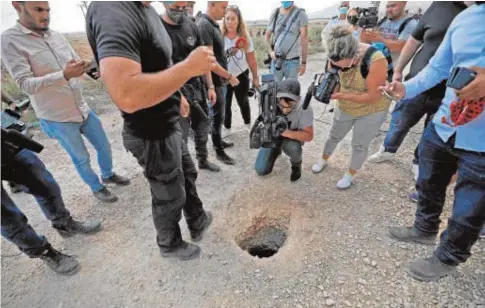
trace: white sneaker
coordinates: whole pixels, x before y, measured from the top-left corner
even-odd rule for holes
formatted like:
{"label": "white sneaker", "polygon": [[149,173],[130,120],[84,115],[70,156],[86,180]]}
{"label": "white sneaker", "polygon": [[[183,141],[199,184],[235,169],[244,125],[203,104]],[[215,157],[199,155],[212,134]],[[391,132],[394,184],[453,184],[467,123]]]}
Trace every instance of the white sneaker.
{"label": "white sneaker", "polygon": [[320,158],[318,162],[312,166],[312,172],[315,173],[319,173],[323,171],[323,170],[327,165],[327,161],[325,159],[321,158]]}
{"label": "white sneaker", "polygon": [[350,187],[352,184],[353,180],[353,176],[348,172],[346,172],[342,179],[338,181],[337,186],[338,189],[342,190],[350,188]]}
{"label": "white sneaker", "polygon": [[396,153],[393,153],[385,152],[385,148],[382,146],[381,146],[378,152],[377,152],[368,158],[368,161],[372,163],[380,163],[382,162],[391,160],[395,154]]}
{"label": "white sneaker", "polygon": [[414,179],[416,182],[419,176],[419,165],[415,164],[414,165],[413,163],[412,172],[414,175]]}

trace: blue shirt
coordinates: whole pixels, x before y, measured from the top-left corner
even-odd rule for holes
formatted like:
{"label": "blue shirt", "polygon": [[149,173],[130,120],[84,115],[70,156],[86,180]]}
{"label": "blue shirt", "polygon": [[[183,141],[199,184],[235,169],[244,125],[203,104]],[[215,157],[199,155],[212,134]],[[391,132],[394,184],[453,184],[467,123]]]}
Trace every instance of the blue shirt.
{"label": "blue shirt", "polygon": [[[485,5],[473,5],[458,15],[451,24],[447,32],[443,41],[435,54],[431,59],[428,65],[415,77],[404,83],[406,91],[405,99],[412,98],[425,91],[431,88],[443,80],[448,78],[451,71],[454,67],[469,67],[474,66],[485,67],[485,26],[482,25],[485,20]],[[452,127],[441,122],[443,116],[450,122],[450,105],[456,98],[455,91],[448,87],[439,109],[435,115],[433,120],[438,134],[444,142],[448,141],[450,137],[456,134],[455,147],[460,149],[479,152],[485,152],[485,112],[483,112],[475,119],[463,125]]]}

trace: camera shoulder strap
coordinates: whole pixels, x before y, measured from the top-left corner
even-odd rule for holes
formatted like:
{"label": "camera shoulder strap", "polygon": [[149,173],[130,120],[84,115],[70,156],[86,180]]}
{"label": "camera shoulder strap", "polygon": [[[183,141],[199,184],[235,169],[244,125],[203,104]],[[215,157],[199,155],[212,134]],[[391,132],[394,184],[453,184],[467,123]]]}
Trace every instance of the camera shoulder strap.
{"label": "camera shoulder strap", "polygon": [[[293,7],[288,14],[276,32],[274,38],[273,44],[275,45],[278,41],[281,35],[286,28],[286,32],[287,34],[289,28],[288,26],[288,22],[292,16],[294,16],[295,11],[297,11],[299,10],[295,7]],[[291,28],[291,26],[293,22],[292,20],[289,25]],[[279,13],[279,8],[278,11]]]}
{"label": "camera shoulder strap", "polygon": [[400,35],[402,33],[409,22],[415,18],[411,17],[406,17],[406,18],[400,26],[398,30],[398,35]]}
{"label": "camera shoulder strap", "polygon": [[[281,45],[281,42],[283,42],[289,32],[290,29],[294,22],[298,19],[301,12],[305,10],[298,8],[296,8],[293,13],[288,15],[287,19],[292,15],[293,17],[290,22],[290,23],[286,25],[285,33],[283,37],[279,42]],[[300,35],[300,34],[299,30],[297,36],[295,39],[295,40],[288,51],[288,52],[292,49],[294,44],[295,44],[298,39]],[[274,41],[277,43],[278,43],[278,41]]]}

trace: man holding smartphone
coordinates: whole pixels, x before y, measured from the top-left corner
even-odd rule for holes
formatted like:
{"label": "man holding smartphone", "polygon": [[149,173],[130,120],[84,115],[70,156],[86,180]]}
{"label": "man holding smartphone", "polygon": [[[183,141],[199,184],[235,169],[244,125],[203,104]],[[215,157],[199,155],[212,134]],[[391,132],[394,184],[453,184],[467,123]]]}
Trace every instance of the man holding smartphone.
{"label": "man holding smartphone", "polygon": [[446,196],[446,189],[453,175],[457,173],[453,211],[446,230],[442,233],[440,244],[431,257],[413,262],[408,266],[408,272],[413,278],[423,281],[433,281],[454,272],[459,264],[465,262],[471,256],[471,248],[477,240],[485,222],[485,138],[485,92],[483,85],[485,81],[485,48],[483,44],[485,40],[485,27],[477,27],[485,18],[485,1],[475,3],[456,17],[450,26],[443,41],[428,65],[415,77],[404,83],[394,81],[390,84],[381,88],[397,98],[412,98],[429,89],[448,77],[453,67],[467,67],[476,73],[475,79],[459,90],[448,87],[440,108],[427,128],[420,142],[419,155],[421,163],[416,187],[419,195],[414,224],[412,227],[392,227],[389,232],[392,238],[402,241],[433,245],[439,231],[440,219]]}
{"label": "man holding smartphone", "polygon": [[[429,8],[421,19],[411,36],[407,41],[394,68],[394,73],[393,80],[398,81],[402,80],[404,69],[412,59],[410,71],[404,80],[409,80],[418,74],[428,63],[435,53],[442,41],[450,24],[457,15],[463,11],[466,7],[462,2],[447,2],[435,1]],[[392,159],[399,148],[410,129],[414,126],[425,116],[425,128],[430,121],[432,116],[436,113],[445,94],[446,86],[446,81],[442,81],[441,83],[415,97],[405,100],[401,100],[397,102],[392,113],[392,117],[389,128],[383,143],[378,152],[369,157],[369,162],[378,163],[384,162]],[[417,145],[414,153],[413,166],[412,170],[417,180],[419,162],[418,149]],[[415,192],[409,196],[415,201]]]}
{"label": "man holding smartphone", "polygon": [[[82,95],[82,83],[79,79],[85,74],[88,63],[80,58],[63,35],[49,28],[50,18],[50,8],[48,1],[25,1],[12,3],[20,17],[16,25],[2,33],[1,39],[2,61],[5,66],[20,88],[29,95],[35,112],[40,121],[42,129],[49,137],[56,139],[69,155],[83,181],[89,186],[95,197],[104,202],[115,202],[118,198],[107,189],[105,184],[129,185],[130,180],[113,172],[113,165],[111,147],[100,120],[96,114],[87,105]],[[101,180],[91,167],[90,156],[83,139],[83,134],[97,151],[99,164],[101,172]]]}

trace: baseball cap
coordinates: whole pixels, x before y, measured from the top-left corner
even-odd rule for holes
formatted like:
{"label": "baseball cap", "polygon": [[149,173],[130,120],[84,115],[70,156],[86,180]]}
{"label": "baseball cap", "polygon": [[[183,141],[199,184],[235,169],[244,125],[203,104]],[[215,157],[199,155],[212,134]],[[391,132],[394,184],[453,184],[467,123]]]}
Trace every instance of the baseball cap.
{"label": "baseball cap", "polygon": [[295,79],[285,79],[285,80],[279,83],[278,86],[277,94],[277,98],[288,98],[292,100],[297,102],[300,101],[300,83]]}

